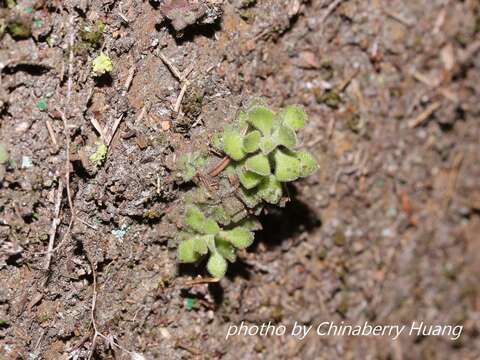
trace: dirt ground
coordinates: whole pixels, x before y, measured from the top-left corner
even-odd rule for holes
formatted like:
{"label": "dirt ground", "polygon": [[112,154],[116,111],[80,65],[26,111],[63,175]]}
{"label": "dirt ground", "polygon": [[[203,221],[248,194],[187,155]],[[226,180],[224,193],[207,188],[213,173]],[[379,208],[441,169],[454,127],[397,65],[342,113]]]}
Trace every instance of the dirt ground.
{"label": "dirt ground", "polygon": [[[390,1],[273,0],[123,1],[103,0],[3,0],[0,15],[0,359],[254,359],[480,359],[480,2],[474,0]],[[294,103],[303,105],[310,117],[300,141],[319,160],[320,172],[291,186],[291,202],[283,209],[269,209],[262,217],[263,229],[220,283],[201,283],[205,266],[178,267],[175,254],[176,209],[191,185],[180,181],[174,159],[193,150],[207,151],[211,136],[234,118],[237,109],[257,95],[276,108]],[[302,341],[289,337],[236,336],[224,340],[229,324],[271,322],[291,327],[295,322],[316,325],[323,321],[386,324],[428,323],[464,325],[459,340],[433,336],[369,337],[319,337],[312,333]],[[102,51],[112,59],[113,73],[98,77],[92,74],[92,60]],[[103,132],[110,145],[104,164],[96,168],[89,160]],[[177,113],[174,106],[183,88],[184,94]],[[180,71],[177,78],[168,63]]]}

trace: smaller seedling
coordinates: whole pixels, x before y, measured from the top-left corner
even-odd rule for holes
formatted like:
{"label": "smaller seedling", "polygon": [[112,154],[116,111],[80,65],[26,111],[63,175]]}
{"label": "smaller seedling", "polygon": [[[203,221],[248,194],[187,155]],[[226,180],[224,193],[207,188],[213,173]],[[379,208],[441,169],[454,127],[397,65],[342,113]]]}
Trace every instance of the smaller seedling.
{"label": "smaller seedling", "polygon": [[105,25],[101,20],[97,20],[93,25],[86,25],[81,29],[79,33],[82,40],[84,42],[91,45],[92,46],[97,46],[99,43],[103,35],[103,33],[105,29]]}
{"label": "smaller seedling", "polygon": [[235,249],[244,249],[251,245],[254,239],[254,235],[249,227],[240,225],[227,229],[222,229],[214,219],[206,217],[198,207],[190,205],[186,209],[184,222],[187,232],[180,235],[183,240],[179,244],[177,251],[177,256],[180,262],[187,263],[192,263],[198,261],[202,256],[207,255],[210,251],[210,256],[207,265],[207,269],[210,274],[217,278],[221,278],[225,275],[227,268],[227,260],[233,263],[236,259]]}
{"label": "smaller seedling", "polygon": [[178,169],[181,173],[181,178],[182,176],[183,181],[187,182],[193,179],[197,172],[197,170],[203,168],[205,165],[205,157],[199,152],[195,152],[191,153],[188,153],[180,156],[177,160],[176,164]]}
{"label": "smaller seedling", "polygon": [[92,154],[89,158],[89,159],[96,167],[100,167],[105,162],[107,153],[108,152],[108,148],[105,144],[101,143],[98,143],[97,146],[95,153]]}
{"label": "smaller seedling", "polygon": [[113,70],[113,65],[111,60],[107,55],[102,52],[93,60],[92,64],[93,66],[93,71],[96,76],[100,76],[104,74],[109,73]]}
{"label": "smaller seedling", "polygon": [[9,23],[7,26],[7,32],[15,39],[22,39],[27,38],[31,36],[32,29],[31,28],[31,23],[24,21],[16,21]]}
{"label": "smaller seedling", "polygon": [[4,2],[7,7],[8,8],[12,8],[16,6],[16,1],[14,0],[5,0]]}

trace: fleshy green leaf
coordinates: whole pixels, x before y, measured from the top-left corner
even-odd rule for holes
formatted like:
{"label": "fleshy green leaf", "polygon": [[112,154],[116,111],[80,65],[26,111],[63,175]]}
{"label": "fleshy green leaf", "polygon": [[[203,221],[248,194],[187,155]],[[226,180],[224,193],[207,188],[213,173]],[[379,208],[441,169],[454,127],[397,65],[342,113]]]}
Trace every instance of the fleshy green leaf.
{"label": "fleshy green leaf", "polygon": [[223,134],[221,133],[215,133],[212,138],[212,139],[211,143],[214,148],[218,150],[222,150],[224,146],[223,143]]}
{"label": "fleshy green leaf", "polygon": [[259,204],[261,200],[261,199],[256,193],[255,189],[248,190],[243,188],[244,187],[240,187],[240,189],[238,193],[240,198],[245,205],[249,208],[253,208]]}
{"label": "fleshy green leaf", "polygon": [[283,193],[282,188],[282,184],[272,175],[262,181],[258,188],[258,193],[262,198],[262,199],[271,204],[278,204],[282,197]]}
{"label": "fleshy green leaf", "polygon": [[223,137],[223,148],[225,153],[234,160],[238,161],[242,159],[245,155],[243,148],[243,139],[240,133],[236,131],[232,130],[225,130]]}
{"label": "fleshy green leaf", "polygon": [[231,221],[231,217],[226,212],[223,206],[221,205],[217,205],[219,206],[214,206],[212,212],[212,216],[215,221],[220,224],[225,225],[229,224]]}
{"label": "fleshy green leaf", "polygon": [[259,146],[261,150],[264,155],[268,155],[270,152],[274,150],[277,145],[273,140],[271,137],[264,136],[266,137],[262,137],[260,141]]}
{"label": "fleshy green leaf", "polygon": [[234,245],[237,249],[242,249],[246,248],[252,244],[254,240],[254,233],[242,227],[237,227],[233,229],[225,231],[221,231],[218,236],[222,239]]}
{"label": "fleshy green leaf", "polygon": [[210,274],[215,277],[220,279],[221,278],[225,275],[227,268],[227,263],[223,256],[217,252],[213,252],[210,257],[207,264],[207,269]]}
{"label": "fleshy green leaf", "polygon": [[277,149],[274,154],[275,166],[275,176],[278,181],[285,182],[296,180],[300,175],[300,162],[295,156],[281,150]]}
{"label": "fleshy green leaf", "polygon": [[200,254],[200,255],[204,255],[208,253],[208,243],[212,241],[213,241],[213,235],[204,235],[202,236],[196,236],[192,238],[194,247],[194,251]]}
{"label": "fleshy green leaf", "polygon": [[177,256],[180,262],[185,263],[190,263],[194,262],[198,260],[200,256],[199,255],[195,250],[195,245],[193,239],[189,239],[189,240],[182,241],[179,245],[177,249]]}
{"label": "fleshy green leaf", "polygon": [[209,218],[208,218],[204,224],[202,233],[207,234],[213,234],[213,235],[219,232],[220,230],[219,226],[218,225],[213,219]]}
{"label": "fleshy green leaf", "polygon": [[300,151],[295,154],[297,158],[300,162],[300,174],[302,177],[306,177],[312,174],[317,170],[318,170],[318,165],[315,159],[309,152],[305,151]]}
{"label": "fleshy green leaf", "polygon": [[177,160],[176,165],[178,169],[181,173],[182,179],[187,182],[193,179],[197,172],[197,169],[205,167],[205,157],[200,154],[202,153],[196,152],[188,153],[180,156]]}
{"label": "fleshy green leaf", "polygon": [[252,216],[248,216],[237,223],[237,226],[240,226],[251,231],[258,231],[263,229],[263,228],[260,222],[256,217]]}
{"label": "fleshy green leaf", "polygon": [[194,206],[190,206],[186,208],[185,224],[193,230],[199,233],[204,234],[214,234],[219,233],[220,229],[218,225],[214,220],[209,218],[207,219],[198,207]]}
{"label": "fleshy green leaf", "polygon": [[245,163],[245,167],[247,170],[263,176],[267,176],[271,174],[271,170],[269,162],[268,157],[262,154],[257,154],[247,159]]}
{"label": "fleshy green leaf", "polygon": [[288,126],[290,128],[295,131],[300,129],[304,127],[305,123],[306,115],[304,110],[302,107],[294,105],[290,105],[283,110],[280,115],[282,117],[284,125]]}
{"label": "fleshy green leaf", "polygon": [[288,148],[289,149],[293,149],[297,143],[297,139],[296,135],[294,131],[288,127],[284,126],[280,126],[274,131],[273,136],[274,142],[280,145],[282,145]]}
{"label": "fleshy green leaf", "polygon": [[242,111],[237,115],[236,122],[236,127],[239,129],[243,129],[247,127],[248,125],[248,119],[249,117],[247,113],[243,111]]}
{"label": "fleshy green leaf", "polygon": [[248,153],[251,153],[257,151],[259,147],[260,137],[261,139],[261,134],[259,131],[255,130],[248,133],[243,140],[243,150]]}
{"label": "fleshy green leaf", "polygon": [[235,249],[234,248],[229,242],[222,240],[217,240],[216,243],[216,248],[217,250],[224,258],[233,263],[236,259]]}
{"label": "fleshy green leaf", "polygon": [[265,135],[270,134],[273,124],[274,115],[272,111],[265,107],[259,106],[249,111],[248,116],[249,114],[248,122],[254,127],[259,130]]}
{"label": "fleshy green leaf", "polygon": [[239,178],[240,182],[244,188],[248,189],[252,189],[253,188],[259,184],[263,177],[262,176],[247,170],[243,169],[239,171]]}
{"label": "fleshy green leaf", "polygon": [[206,219],[202,212],[195,206],[190,206],[186,208],[185,217],[185,224],[193,230],[200,233],[203,233],[204,225]]}

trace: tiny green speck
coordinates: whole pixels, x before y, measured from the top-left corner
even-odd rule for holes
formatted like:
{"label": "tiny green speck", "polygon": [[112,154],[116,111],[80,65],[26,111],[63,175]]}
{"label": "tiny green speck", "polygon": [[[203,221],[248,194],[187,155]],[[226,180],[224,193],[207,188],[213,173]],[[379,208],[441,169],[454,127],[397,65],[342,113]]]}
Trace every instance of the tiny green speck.
{"label": "tiny green speck", "polygon": [[95,166],[100,167],[104,163],[108,151],[108,147],[104,144],[100,142],[97,146],[95,153],[92,154],[89,158],[89,159]]}
{"label": "tiny green speck", "polygon": [[44,98],[40,99],[37,103],[37,108],[41,111],[45,111],[47,108],[47,100]]}
{"label": "tiny green speck", "polygon": [[191,311],[194,307],[196,303],[196,299],[194,298],[186,298],[185,301],[185,305],[187,309],[187,310]]}

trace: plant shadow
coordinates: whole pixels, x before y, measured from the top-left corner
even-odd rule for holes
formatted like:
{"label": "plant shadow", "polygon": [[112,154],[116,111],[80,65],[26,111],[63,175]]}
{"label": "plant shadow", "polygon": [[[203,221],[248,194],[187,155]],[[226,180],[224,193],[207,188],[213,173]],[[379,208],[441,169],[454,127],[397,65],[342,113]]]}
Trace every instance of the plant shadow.
{"label": "plant shadow", "polygon": [[290,194],[290,201],[286,204],[284,208],[272,207],[265,208],[263,214],[258,218],[264,228],[256,233],[256,240],[253,246],[248,250],[255,251],[261,242],[269,248],[273,248],[278,246],[282,246],[285,241],[292,239],[305,232],[310,232],[322,225],[321,220],[308,205],[297,198],[297,189],[293,186],[289,186],[288,190]]}

